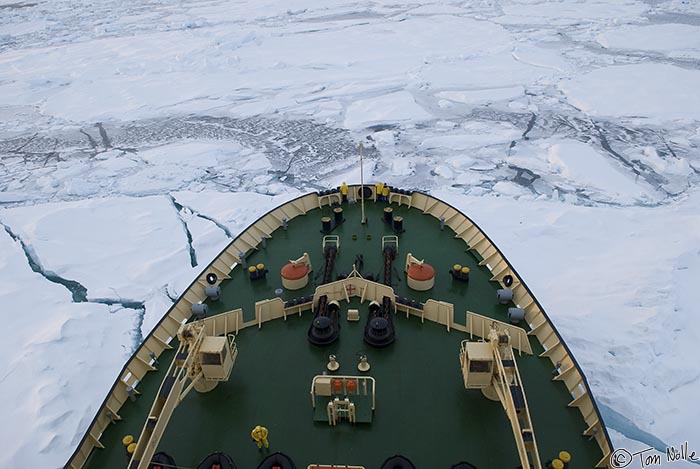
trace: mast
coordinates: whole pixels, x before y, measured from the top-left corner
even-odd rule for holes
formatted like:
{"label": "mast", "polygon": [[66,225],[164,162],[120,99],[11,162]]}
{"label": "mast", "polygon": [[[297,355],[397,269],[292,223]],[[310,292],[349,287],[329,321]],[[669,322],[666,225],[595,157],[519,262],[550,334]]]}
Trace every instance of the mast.
{"label": "mast", "polygon": [[359,146],[360,156],[360,163],[361,185],[360,193],[361,197],[361,224],[366,224],[365,211],[364,183],[363,170],[363,153],[362,155],[363,145],[361,141]]}

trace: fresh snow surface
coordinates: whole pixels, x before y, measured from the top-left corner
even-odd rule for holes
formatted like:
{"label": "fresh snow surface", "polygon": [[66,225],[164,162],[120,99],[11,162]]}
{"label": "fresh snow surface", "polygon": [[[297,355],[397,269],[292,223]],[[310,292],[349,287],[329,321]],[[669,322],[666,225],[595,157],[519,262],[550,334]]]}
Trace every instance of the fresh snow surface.
{"label": "fresh snow surface", "polygon": [[522,1],[518,0],[504,5],[503,10],[508,18],[513,17],[520,18],[523,23],[555,22],[559,25],[575,24],[582,21],[605,21],[618,22],[622,20],[637,20],[648,8],[644,2],[632,0],[617,0],[613,1],[597,0],[570,1],[566,2],[532,1]]}
{"label": "fresh snow surface", "polygon": [[[449,15],[433,15],[383,23],[350,21],[350,26],[330,21],[326,27],[316,29],[317,20],[303,19],[281,26],[275,31],[261,29],[253,22],[233,28],[228,24],[209,23],[208,27],[152,32],[134,36],[100,38],[98,49],[91,40],[9,51],[0,56],[0,104],[37,107],[43,113],[70,121],[117,119],[129,120],[171,113],[176,110],[187,112],[241,102],[252,93],[266,92],[273,100],[270,111],[278,107],[295,107],[316,91],[316,99],[328,96],[331,89],[340,95],[384,89],[396,80],[395,90],[402,88],[408,73],[421,66],[427,57],[459,57],[505,50],[509,47],[511,37],[505,29],[493,23]],[[318,91],[321,86],[330,89]]]}
{"label": "fresh snow surface", "polygon": [[677,119],[700,120],[700,95],[697,91],[700,80],[700,70],[691,70],[664,64],[639,64],[611,66],[595,70],[587,74],[560,82],[559,86],[573,105],[591,115],[600,116],[616,116],[645,118],[655,121],[663,121]]}
{"label": "fresh snow surface", "polygon": [[552,171],[562,176],[566,181],[575,182],[583,187],[587,187],[595,189],[601,189],[614,195],[613,200],[627,199],[627,197],[638,198],[643,194],[643,187],[632,177],[621,169],[619,165],[604,156],[588,145],[577,141],[563,141],[549,146],[547,153],[547,163]]}
{"label": "fresh snow surface", "polygon": [[700,447],[695,398],[700,391],[700,380],[691,365],[700,333],[694,315],[700,266],[699,241],[700,111],[700,6],[687,0],[520,0],[402,3],[391,0],[339,2],[289,1],[98,2],[56,0],[51,2],[6,2],[0,5],[0,290],[8,336],[0,348],[0,437],[5,444],[0,467],[60,467],[66,462],[127,357],[207,263],[246,226],[268,210],[305,192],[359,181],[357,144],[364,143],[364,179],[432,192],[449,200],[475,219],[506,253],[561,330],[588,377],[615,444],[634,450],[682,443]]}
{"label": "fresh snow surface", "polygon": [[[60,466],[78,442],[120,369],[130,354],[192,280],[231,240],[228,235],[234,236],[266,211],[298,195],[293,193],[275,197],[252,193],[183,193],[157,197],[101,199],[4,209],[0,213],[0,221],[6,226],[12,225],[11,234],[0,229],[0,275],[7,280],[0,292],[0,298],[8,311],[21,320],[0,349],[0,378],[5,399],[3,434],[11,429],[17,440],[16,448],[0,455],[0,467],[23,467],[28,460],[54,467]],[[195,253],[201,264],[191,267],[186,238],[180,218],[186,221]],[[76,299],[68,287],[60,283],[65,280],[77,282],[86,288],[87,297]],[[31,272],[26,255],[31,256],[41,273]],[[171,195],[182,208],[179,213],[171,201]],[[101,353],[107,354],[104,358],[94,358]]]}
{"label": "fresh snow surface", "polygon": [[70,293],[62,286],[49,282],[30,269],[22,249],[4,230],[0,230],[0,275],[3,280],[0,295],[6,332],[0,347],[0,377],[2,425],[0,429],[4,449],[0,455],[0,467],[6,468],[39,465],[46,467],[59,467],[82,437],[82,433],[92,419],[109,388],[135,345],[134,329],[138,326],[138,312],[131,309],[92,303],[72,303]]}
{"label": "fresh snow surface", "polygon": [[518,129],[507,123],[501,123],[493,125],[478,123],[469,123],[456,130],[450,135],[431,137],[422,142],[421,147],[427,150],[445,149],[459,151],[482,147],[490,145],[507,143],[518,137],[519,133]]}
{"label": "fresh snow surface", "polygon": [[19,207],[3,211],[0,217],[32,250],[44,269],[67,279],[77,281],[86,288],[88,299],[140,300],[154,288],[167,282],[171,274],[181,265],[189,263],[189,254],[186,248],[186,233],[169,198],[164,195],[142,198],[112,198]]}
{"label": "fresh snow surface", "polygon": [[[509,166],[520,168],[526,168],[538,175],[544,175],[556,185],[554,189],[537,197],[541,199],[545,198],[574,200],[579,199],[597,200],[601,203],[619,205],[645,204],[659,196],[659,189],[646,182],[644,178],[633,172],[621,161],[607,157],[603,152],[588,143],[567,139],[543,139],[516,146],[505,160]],[[669,175],[676,169],[682,169],[674,159],[663,159],[657,156],[653,161]],[[640,162],[652,159],[653,155],[648,148],[636,150],[641,154],[635,153],[635,159]],[[523,172],[521,178],[533,177]],[[537,178],[532,185],[536,187],[540,183]],[[518,198],[528,198],[527,193]],[[534,198],[530,191],[529,197]]]}
{"label": "fresh snow surface", "polygon": [[399,122],[428,120],[433,117],[416,103],[413,95],[405,91],[402,91],[364,100],[355,101],[348,107],[344,123],[345,127],[353,129],[368,127],[374,125],[391,124]]}
{"label": "fresh snow surface", "polygon": [[616,28],[598,35],[596,39],[601,46],[610,49],[620,49],[662,52],[674,52],[675,57],[687,51],[700,52],[700,26],[684,24],[656,24],[643,26],[628,26],[621,28]]}
{"label": "fresh snow surface", "polygon": [[521,86],[513,86],[515,87],[493,88],[459,91],[447,91],[436,93],[436,97],[466,104],[486,104],[521,97],[524,93],[524,88]]}
{"label": "fresh snow surface", "polygon": [[472,89],[499,88],[510,88],[518,86],[533,86],[540,81],[544,84],[550,81],[557,75],[557,71],[529,64],[519,60],[508,50],[485,56],[468,56],[463,60],[437,61],[423,68],[419,75],[432,89],[462,89],[466,87]]}

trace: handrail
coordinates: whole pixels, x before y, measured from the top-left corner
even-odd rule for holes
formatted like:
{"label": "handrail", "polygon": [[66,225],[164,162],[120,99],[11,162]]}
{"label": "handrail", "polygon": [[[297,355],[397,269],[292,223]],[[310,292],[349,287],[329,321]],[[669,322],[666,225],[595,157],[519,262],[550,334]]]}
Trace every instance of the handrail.
{"label": "handrail", "polygon": [[[502,356],[498,353],[494,351],[494,355],[498,371],[498,381],[496,385],[500,386],[500,391],[499,396],[509,418],[516,442],[517,449],[523,466],[529,466],[534,465],[534,469],[542,469],[542,463],[539,456],[534,429],[532,427],[532,423],[527,402],[526,393],[524,389],[517,365],[517,361],[512,356],[512,348],[509,348],[513,363],[514,371],[511,384],[506,381],[508,375],[505,370]],[[521,411],[523,416],[519,417],[513,398],[508,387],[513,385],[517,386],[521,390],[524,403],[524,407]],[[527,450],[523,435],[523,428],[518,419],[523,417],[529,427],[524,430],[529,430],[532,438],[532,448]],[[532,455],[532,461],[529,461],[528,455]],[[494,343],[491,347],[497,347]]]}
{"label": "handrail", "polygon": [[[521,355],[524,350],[529,356],[533,354],[530,343],[525,330],[519,327],[478,314],[471,311],[466,311],[466,330],[470,335],[470,339],[475,335],[482,338],[487,338],[491,325],[495,323],[502,330],[507,330],[512,338],[511,346],[519,351]],[[477,329],[474,324],[475,319],[481,326],[481,330]],[[488,323],[489,329],[485,328]]]}

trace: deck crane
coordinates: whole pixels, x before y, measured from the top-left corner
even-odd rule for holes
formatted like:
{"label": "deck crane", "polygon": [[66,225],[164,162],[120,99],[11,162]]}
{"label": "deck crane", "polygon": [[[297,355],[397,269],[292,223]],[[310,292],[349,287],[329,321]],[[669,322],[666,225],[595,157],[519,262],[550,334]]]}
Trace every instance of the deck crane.
{"label": "deck crane", "polygon": [[470,342],[466,340],[461,342],[460,362],[464,380],[464,384],[467,389],[481,389],[486,398],[496,401],[500,401],[510,421],[522,467],[527,468],[542,469],[531,419],[522,383],[511,345],[511,338],[507,330],[499,330],[497,324],[493,322],[488,337],[488,342]]}
{"label": "deck crane", "polygon": [[214,389],[220,381],[227,381],[230,375],[238,353],[234,335],[217,336],[208,334],[207,319],[181,324],[178,331],[179,347],[163,381],[149,413],[128,466],[128,469],[147,469],[174,410],[192,389],[202,393],[208,392]]}

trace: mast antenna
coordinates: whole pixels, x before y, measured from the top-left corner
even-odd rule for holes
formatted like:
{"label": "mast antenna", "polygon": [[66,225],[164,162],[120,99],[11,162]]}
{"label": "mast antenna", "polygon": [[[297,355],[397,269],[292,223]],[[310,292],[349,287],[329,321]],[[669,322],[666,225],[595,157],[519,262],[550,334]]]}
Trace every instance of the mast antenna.
{"label": "mast antenna", "polygon": [[360,164],[361,186],[360,192],[361,200],[361,224],[366,224],[365,209],[365,194],[364,187],[363,164],[363,145],[361,141],[359,146],[360,158]]}

